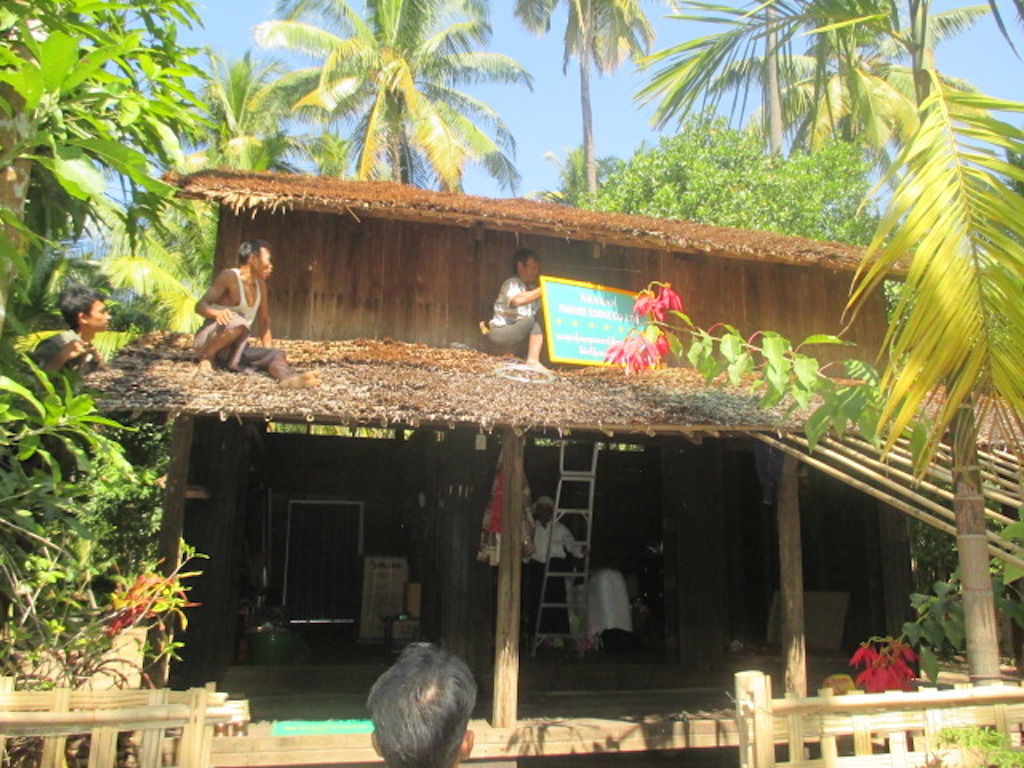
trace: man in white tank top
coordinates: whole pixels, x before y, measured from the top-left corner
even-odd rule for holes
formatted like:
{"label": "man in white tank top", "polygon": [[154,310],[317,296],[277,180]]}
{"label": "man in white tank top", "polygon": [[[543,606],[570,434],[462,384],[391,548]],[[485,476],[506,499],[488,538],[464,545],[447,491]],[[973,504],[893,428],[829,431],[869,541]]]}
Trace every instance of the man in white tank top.
{"label": "man in white tank top", "polygon": [[[208,371],[214,367],[241,372],[266,371],[284,387],[312,387],[320,384],[316,372],[297,373],[290,368],[284,352],[274,348],[268,307],[266,281],[273,269],[270,245],[261,239],[243,242],[239,250],[239,267],[226,269],[217,274],[212,285],[196,305],[196,312],[207,321],[196,335],[195,348],[200,368]],[[258,321],[261,347],[249,347],[253,321]]]}

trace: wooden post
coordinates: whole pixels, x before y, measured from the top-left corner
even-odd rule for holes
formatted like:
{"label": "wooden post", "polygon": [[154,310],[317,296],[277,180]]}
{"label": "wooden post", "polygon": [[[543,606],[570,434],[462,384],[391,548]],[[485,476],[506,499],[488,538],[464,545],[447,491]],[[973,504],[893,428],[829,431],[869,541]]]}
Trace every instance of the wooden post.
{"label": "wooden post", "polygon": [[801,539],[797,459],[787,454],[784,459],[777,492],[777,512],[780,564],[780,582],[781,634],[782,646],[786,661],[786,672],[785,693],[801,697],[807,697],[806,650],[805,646],[804,591],[802,565],[802,543]]}
{"label": "wooden post", "polygon": [[[179,415],[174,421],[171,430],[171,442],[158,544],[158,556],[163,574],[170,575],[177,568],[181,555],[181,543],[184,524],[186,496],[194,422],[192,415]],[[161,687],[167,684],[169,658],[165,656],[150,672],[150,680],[155,687]],[[155,628],[150,638],[151,646],[159,652],[173,638],[173,628],[168,628],[166,634]]]}
{"label": "wooden post", "polygon": [[508,428],[503,435],[502,469],[504,476],[504,496],[499,563],[492,719],[494,727],[505,728],[514,726],[517,720],[521,583],[521,569],[520,542],[522,526],[524,473],[523,464],[524,439]]}

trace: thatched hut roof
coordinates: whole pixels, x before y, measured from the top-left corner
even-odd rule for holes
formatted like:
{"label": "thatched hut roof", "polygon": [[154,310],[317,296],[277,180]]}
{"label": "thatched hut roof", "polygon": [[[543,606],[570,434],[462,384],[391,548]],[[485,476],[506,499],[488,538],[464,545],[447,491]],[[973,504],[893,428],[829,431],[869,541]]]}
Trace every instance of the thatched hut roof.
{"label": "thatched hut roof", "polygon": [[191,336],[176,334],[148,334],[127,347],[104,369],[88,377],[90,385],[100,390],[100,407],[111,412],[137,411],[199,414],[354,425],[421,427],[434,425],[445,428],[464,425],[486,429],[503,426],[562,434],[578,431],[599,431],[609,434],[721,433],[773,428],[783,421],[779,412],[759,410],[756,399],[739,389],[707,386],[698,373],[675,368],[631,377],[609,368],[552,372],[550,380],[517,369],[515,358],[498,358],[468,349],[437,348],[387,340],[320,341],[276,341],[298,370],[319,370],[322,386],[304,390],[283,388],[263,374],[244,375],[218,371],[199,375],[191,353]]}
{"label": "thatched hut roof", "polygon": [[168,181],[179,186],[181,196],[218,202],[239,212],[261,210],[280,212],[292,210],[313,211],[352,217],[355,221],[367,217],[451,225],[546,236],[631,248],[647,248],[744,260],[775,262],[848,271],[856,268],[864,252],[860,248],[833,242],[826,242],[762,231],[752,231],[644,216],[589,211],[557,204],[518,199],[495,199],[463,194],[431,191],[391,182],[360,182],[308,175],[227,171],[205,171],[186,176],[168,175]]}

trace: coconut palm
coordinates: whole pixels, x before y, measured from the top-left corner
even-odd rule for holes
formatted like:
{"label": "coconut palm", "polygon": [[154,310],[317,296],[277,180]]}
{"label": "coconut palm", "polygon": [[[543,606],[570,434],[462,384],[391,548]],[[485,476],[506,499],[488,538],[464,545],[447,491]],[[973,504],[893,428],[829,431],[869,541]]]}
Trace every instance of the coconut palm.
{"label": "coconut palm", "polygon": [[287,131],[287,120],[290,110],[286,94],[275,84],[285,70],[278,61],[257,59],[248,51],[240,58],[226,61],[213,52],[208,50],[206,70],[209,74],[201,93],[206,107],[205,121],[209,131],[196,142],[200,148],[187,157],[185,170],[194,171],[209,168],[229,168],[243,170],[264,170],[295,171],[288,158],[297,150],[297,142]]}
{"label": "coconut palm", "polygon": [[519,64],[504,55],[474,50],[488,41],[490,30],[482,4],[473,0],[373,0],[367,2],[365,19],[345,0],[280,0],[276,11],[281,18],[256,26],[256,40],[262,46],[288,50],[312,60],[312,65],[286,74],[278,83],[294,95],[293,112],[299,119],[319,115],[332,123],[348,119],[355,122],[356,176],[361,179],[384,178],[425,185],[433,181],[447,189],[459,189],[466,164],[479,163],[506,188],[514,188],[519,178],[509,154],[514,151],[514,140],[500,116],[488,105],[458,89],[461,85],[482,82],[532,84],[531,78]]}
{"label": "coconut palm", "polygon": [[963,580],[969,666],[973,678],[999,678],[999,661],[976,452],[978,420],[983,418],[1002,425],[1004,433],[1020,435],[1024,410],[1024,318],[1024,254],[1024,200],[1012,186],[1024,182],[1024,170],[1006,161],[1004,151],[1024,152],[1024,132],[994,117],[994,113],[1024,113],[1024,105],[947,88],[933,70],[925,70],[931,89],[920,106],[921,126],[897,158],[890,176],[895,185],[890,204],[862,266],[852,300],[854,308],[890,274],[897,263],[911,255],[905,285],[888,332],[889,359],[882,383],[886,398],[882,418],[893,441],[926,403],[933,406],[924,458],[945,438],[953,446],[958,549]]}
{"label": "coconut palm", "polygon": [[[592,194],[597,190],[597,161],[595,152],[590,87],[591,66],[601,73],[615,72],[627,56],[636,56],[647,52],[654,37],[654,31],[640,6],[639,0],[565,0],[568,16],[564,39],[563,71],[567,70],[569,59],[575,59],[579,62],[583,136],[583,148],[586,172],[587,191]],[[550,30],[552,15],[561,0],[516,0],[515,14],[529,31],[542,34]]]}
{"label": "coconut palm", "polygon": [[[673,18],[727,26],[727,31],[692,40],[655,53],[646,59],[643,65],[656,68],[648,84],[638,93],[638,101],[657,104],[653,120],[659,127],[681,119],[695,109],[716,106],[732,93],[734,113],[751,111],[750,129],[767,136],[769,107],[749,109],[748,96],[765,89],[768,66],[759,51],[767,35],[775,34],[780,52],[779,71],[782,126],[794,145],[814,149],[832,137],[864,144],[881,163],[886,150],[904,143],[917,128],[917,101],[913,62],[915,54],[932,52],[937,44],[966,31],[991,10],[980,4],[929,15],[927,23],[919,29],[901,19],[890,3],[873,0],[800,0],[796,2],[771,2],[772,15],[698,2],[686,4],[696,12],[676,14]],[[951,87],[970,89],[965,82],[946,77],[945,82]],[[795,50],[800,40],[807,40],[805,50]]]}

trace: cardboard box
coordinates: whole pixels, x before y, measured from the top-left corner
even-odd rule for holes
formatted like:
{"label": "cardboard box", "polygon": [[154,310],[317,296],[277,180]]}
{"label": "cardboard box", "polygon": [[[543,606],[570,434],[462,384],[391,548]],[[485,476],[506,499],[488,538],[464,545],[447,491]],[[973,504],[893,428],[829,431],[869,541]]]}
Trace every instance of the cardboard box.
{"label": "cardboard box", "polygon": [[405,586],[405,599],[404,612],[413,618],[418,618],[421,616],[422,594],[422,584],[410,582]]}
{"label": "cardboard box", "polygon": [[384,640],[386,636],[386,620],[403,612],[405,589],[408,578],[408,565],[405,558],[397,557],[367,556],[364,561],[361,611],[360,615],[359,636],[360,640]]}

